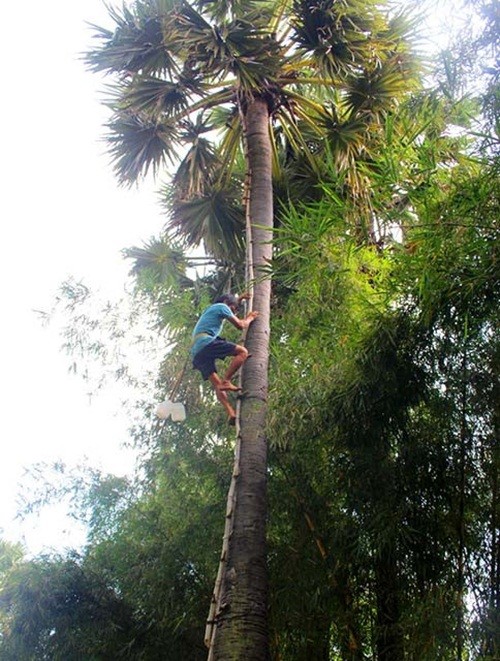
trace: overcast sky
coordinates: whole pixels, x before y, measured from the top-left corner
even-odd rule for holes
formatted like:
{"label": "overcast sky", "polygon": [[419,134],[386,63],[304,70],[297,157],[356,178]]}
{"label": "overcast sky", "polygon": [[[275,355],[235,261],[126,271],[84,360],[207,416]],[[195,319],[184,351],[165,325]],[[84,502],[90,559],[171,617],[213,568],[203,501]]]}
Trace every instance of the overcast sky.
{"label": "overcast sky", "polygon": [[117,187],[102,141],[106,110],[100,103],[103,80],[85,70],[79,55],[91,45],[91,32],[85,22],[111,25],[103,5],[99,0],[49,0],[43,3],[9,3],[4,10],[2,120],[2,193],[0,200],[3,235],[0,279],[2,308],[0,355],[3,406],[2,449],[0,464],[0,529],[5,540],[23,540],[31,552],[38,552],[48,544],[63,547],[75,543],[75,531],[49,512],[39,521],[33,518],[22,525],[12,520],[16,510],[16,497],[23,480],[23,467],[34,462],[62,460],[73,466],[87,457],[93,464],[118,473],[131,469],[132,455],[120,447],[127,434],[127,419],[119,413],[120,394],[111,392],[89,401],[84,383],[68,373],[68,358],[59,352],[60,340],[53,328],[43,328],[34,310],[50,310],[61,282],[71,276],[116,297],[121,295],[129,266],[119,253],[124,247],[139,245],[159,231],[164,223],[151,185],[128,191]]}
{"label": "overcast sky", "polygon": [[[4,32],[1,46],[4,64],[1,113],[2,137],[2,193],[0,199],[3,239],[0,279],[2,308],[0,355],[3,413],[0,471],[0,535],[11,541],[22,540],[31,554],[51,546],[60,550],[81,542],[83,537],[53,509],[22,524],[14,520],[17,494],[23,481],[23,467],[38,461],[62,460],[73,466],[86,456],[92,464],[118,474],[131,469],[134,457],[120,446],[127,436],[127,420],[119,410],[119,394],[111,391],[89,402],[84,383],[68,373],[68,358],[59,352],[60,340],[53,328],[43,328],[35,311],[51,309],[59,284],[70,276],[117,297],[123,289],[128,267],[119,253],[124,247],[139,245],[161,229],[163,221],[152,185],[130,190],[118,189],[101,140],[107,112],[100,103],[102,79],[86,71],[79,56],[91,44],[91,32],[85,22],[111,26],[101,0],[48,0],[42,3],[8,3],[3,11]],[[448,10],[432,21],[434,28],[443,30],[454,11]]]}

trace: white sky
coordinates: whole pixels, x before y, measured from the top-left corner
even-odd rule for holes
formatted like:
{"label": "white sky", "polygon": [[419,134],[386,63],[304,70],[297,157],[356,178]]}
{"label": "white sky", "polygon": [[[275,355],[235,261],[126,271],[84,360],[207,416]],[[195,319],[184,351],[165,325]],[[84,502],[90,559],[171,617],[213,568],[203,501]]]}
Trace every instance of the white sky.
{"label": "white sky", "polygon": [[121,294],[129,266],[121,257],[121,248],[138,245],[160,231],[164,222],[152,186],[131,190],[118,189],[102,141],[106,110],[100,103],[102,80],[85,70],[79,55],[91,45],[91,32],[85,22],[111,25],[101,0],[51,0],[43,3],[8,3],[3,14],[4,32],[1,45],[3,61],[1,118],[2,140],[0,213],[2,221],[3,254],[0,263],[0,282],[3,313],[0,334],[0,357],[3,407],[2,440],[0,467],[0,536],[11,541],[24,540],[30,552],[39,552],[45,545],[61,547],[75,543],[75,530],[64,532],[67,523],[47,512],[40,521],[32,518],[21,526],[14,521],[18,484],[22,482],[23,467],[40,460],[51,462],[60,458],[73,466],[87,456],[94,465],[119,474],[131,468],[132,455],[119,447],[127,435],[127,418],[119,414],[119,392],[98,396],[89,403],[84,383],[68,373],[68,357],[59,353],[60,340],[53,329],[43,329],[34,310],[50,310],[60,283],[70,275],[117,297]]}
{"label": "white sky", "polygon": [[[51,546],[59,549],[81,543],[83,536],[54,509],[22,524],[13,520],[23,467],[37,461],[51,462],[60,459],[73,466],[87,456],[92,464],[118,474],[130,469],[134,458],[119,445],[127,438],[127,419],[119,412],[119,393],[111,391],[88,402],[85,385],[67,371],[68,359],[58,351],[60,342],[53,329],[43,329],[34,310],[50,310],[59,284],[71,275],[109,293],[121,293],[129,266],[121,257],[120,249],[141,243],[160,231],[163,221],[152,186],[131,190],[118,189],[101,140],[107,112],[100,103],[102,79],[86,71],[79,57],[91,44],[91,32],[85,22],[111,25],[101,0],[50,0],[42,3],[8,3],[3,10],[4,33],[0,47],[3,61],[1,118],[2,140],[0,213],[2,222],[3,254],[0,263],[0,281],[3,313],[0,334],[1,393],[3,414],[0,468],[0,536],[11,541],[23,541],[31,554]],[[432,23],[443,30],[452,13],[448,10]]]}

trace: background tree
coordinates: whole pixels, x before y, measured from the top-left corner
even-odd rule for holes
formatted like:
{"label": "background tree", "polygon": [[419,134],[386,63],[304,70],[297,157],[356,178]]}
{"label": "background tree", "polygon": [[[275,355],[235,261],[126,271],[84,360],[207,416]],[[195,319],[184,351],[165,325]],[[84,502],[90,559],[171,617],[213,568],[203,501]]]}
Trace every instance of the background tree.
{"label": "background tree", "polygon": [[[275,279],[282,292],[283,309],[276,322],[276,359],[271,374],[287,380],[286,390],[272,383],[273,402],[272,439],[280,446],[280,495],[291,481],[291,502],[297,501],[296,513],[330,576],[328,589],[324,580],[308,587],[313,595],[321,594],[321,611],[327,622],[320,639],[310,645],[319,651],[335,626],[336,649],[342,658],[359,658],[376,648],[376,658],[459,658],[475,647],[464,595],[477,595],[476,614],[488,609],[489,597],[478,586],[491,580],[491,572],[475,573],[480,555],[489,565],[490,503],[496,502],[495,482],[483,478],[498,462],[486,449],[495,437],[495,406],[488,394],[478,408],[475,383],[486,378],[494,392],[497,381],[490,357],[499,349],[489,330],[497,315],[494,306],[497,275],[495,242],[498,235],[494,216],[498,213],[494,169],[458,155],[455,145],[416,115],[413,103],[413,130],[424,126],[423,138],[416,139],[413,162],[381,150],[380,161],[392,164],[384,186],[373,187],[385,200],[392,219],[395,212],[388,201],[396,183],[406,192],[398,198],[404,244],[385,236],[386,250],[359,247],[344,224],[345,215],[337,197],[295,210],[281,230]],[[406,179],[407,168],[420,162],[428,165],[425,178]],[[447,169],[429,159],[447,153]],[[297,601],[290,600],[299,622],[305,617]],[[407,115],[400,117],[408,135]],[[327,613],[335,612],[329,629]],[[410,146],[403,142],[406,157]],[[290,646],[297,650],[297,638]]]}

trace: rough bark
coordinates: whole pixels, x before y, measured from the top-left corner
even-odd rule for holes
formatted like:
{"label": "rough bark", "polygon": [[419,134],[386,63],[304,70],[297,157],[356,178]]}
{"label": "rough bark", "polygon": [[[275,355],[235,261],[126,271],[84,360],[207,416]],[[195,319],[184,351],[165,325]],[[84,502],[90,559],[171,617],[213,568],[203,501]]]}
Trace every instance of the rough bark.
{"label": "rough bark", "polygon": [[240,410],[240,470],[237,479],[233,529],[229,542],[226,568],[224,573],[219,611],[215,615],[216,625],[211,654],[214,660],[233,661],[267,661],[269,654],[267,614],[267,599],[266,528],[267,506],[266,501],[267,443],[265,428],[267,404],[270,315],[270,280],[264,271],[271,259],[271,243],[273,219],[271,153],[269,134],[269,112],[265,100],[255,99],[246,106],[245,114],[248,161],[251,178],[251,188],[248,202],[252,228],[252,253],[255,277],[252,309],[259,310],[259,316],[249,329],[246,344],[251,356],[245,365],[242,379],[243,393]]}

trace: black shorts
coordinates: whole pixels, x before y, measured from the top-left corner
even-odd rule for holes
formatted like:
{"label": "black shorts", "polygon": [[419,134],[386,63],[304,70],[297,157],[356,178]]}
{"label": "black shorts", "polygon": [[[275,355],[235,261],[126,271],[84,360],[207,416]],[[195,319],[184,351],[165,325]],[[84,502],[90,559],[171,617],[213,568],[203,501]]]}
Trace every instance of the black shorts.
{"label": "black shorts", "polygon": [[209,344],[195,355],[193,359],[193,367],[201,372],[203,379],[208,379],[211,374],[217,371],[215,363],[215,359],[222,359],[235,354],[236,344],[217,337],[216,339]]}

